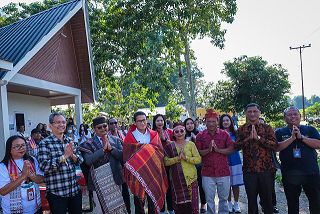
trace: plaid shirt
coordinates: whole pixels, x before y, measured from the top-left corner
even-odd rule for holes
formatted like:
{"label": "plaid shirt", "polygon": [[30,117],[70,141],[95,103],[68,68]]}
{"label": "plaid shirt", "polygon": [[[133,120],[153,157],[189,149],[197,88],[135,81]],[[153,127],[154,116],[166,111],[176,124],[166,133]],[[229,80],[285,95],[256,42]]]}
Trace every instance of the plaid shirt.
{"label": "plaid shirt", "polygon": [[67,164],[64,162],[59,163],[59,159],[64,153],[64,149],[66,145],[72,141],[72,139],[64,136],[64,141],[62,142],[55,136],[52,134],[41,141],[38,147],[38,158],[40,169],[44,172],[44,176],[46,185],[46,191],[59,196],[64,197],[71,197],[76,195],[80,190],[80,189],[76,175],[76,171],[75,166],[81,164],[84,160],[79,151],[75,149],[74,153],[78,157],[77,162],[74,162],[71,157],[67,159]]}

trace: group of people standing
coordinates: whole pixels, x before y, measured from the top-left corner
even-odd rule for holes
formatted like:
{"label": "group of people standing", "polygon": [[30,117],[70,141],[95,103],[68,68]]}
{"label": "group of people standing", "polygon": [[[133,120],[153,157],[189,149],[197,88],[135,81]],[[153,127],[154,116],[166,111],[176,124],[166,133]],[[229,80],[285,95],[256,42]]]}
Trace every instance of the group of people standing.
{"label": "group of people standing", "polygon": [[[301,116],[298,109],[290,107],[283,112],[287,126],[273,131],[272,127],[259,121],[261,113],[259,105],[252,103],[245,108],[247,122],[236,130],[233,118],[228,114],[219,115],[211,109],[206,112],[204,120],[205,128],[199,132],[193,119],[189,118],[182,122],[174,123],[172,129],[168,128],[164,116],[159,114],[154,117],[152,129],[147,127],[147,115],[140,111],[134,113],[133,124],[125,135],[118,130],[118,121],[115,117],[107,120],[103,117],[95,118],[92,122],[94,134],[82,138],[77,145],[65,132],[67,125],[66,118],[60,113],[52,113],[49,118],[49,126],[53,133],[41,140],[35,133],[30,134],[42,142],[32,145],[33,155],[27,155],[26,139],[20,136],[12,136],[7,140],[5,156],[0,165],[0,193],[3,197],[2,204],[4,213],[41,213],[41,201],[39,197],[39,183],[46,182],[46,195],[52,214],[82,213],[82,195],[76,175],[76,166],[81,166],[85,175],[88,189],[92,191],[97,213],[131,213],[129,189],[134,196],[134,214],[145,214],[145,201],[148,201],[148,213],[164,213],[167,208],[169,214],[176,213],[181,214],[216,213],[215,200],[216,191],[219,199],[218,213],[241,212],[239,204],[239,186],[245,185],[248,203],[248,214],[258,214],[257,198],[259,194],[264,213],[271,214],[275,210],[272,197],[274,189],[274,178],[276,169],[274,157],[275,152],[280,151],[281,168],[285,193],[288,205],[288,214],[299,214],[299,198],[302,186],[308,198],[310,213],[320,213],[320,179],[316,148],[320,149],[320,134],[314,127],[300,125]],[[243,166],[239,151],[243,150]],[[85,132],[85,127],[79,127]],[[234,199],[232,204],[232,194]]]}

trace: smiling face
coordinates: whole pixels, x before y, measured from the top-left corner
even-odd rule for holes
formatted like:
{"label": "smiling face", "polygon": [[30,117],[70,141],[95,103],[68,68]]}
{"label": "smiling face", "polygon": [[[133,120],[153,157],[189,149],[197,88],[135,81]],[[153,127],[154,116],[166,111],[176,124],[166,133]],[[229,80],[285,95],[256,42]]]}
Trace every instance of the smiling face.
{"label": "smiling face", "polygon": [[218,118],[206,118],[205,121],[207,129],[207,130],[212,132],[216,131],[219,124],[219,122]]}
{"label": "smiling face", "polygon": [[147,120],[145,115],[139,115],[137,116],[135,121],[133,121],[133,123],[137,128],[139,132],[144,133],[147,127]]}
{"label": "smiling face", "polygon": [[24,140],[20,138],[15,139],[12,143],[11,152],[11,154],[13,159],[22,159],[24,155],[26,152],[26,145]]}
{"label": "smiling face", "polygon": [[186,135],[185,128],[183,127],[179,128],[178,128],[173,131],[173,135],[176,139],[177,140],[183,140],[187,137],[184,136]]}
{"label": "smiling face", "polygon": [[287,113],[285,114],[284,119],[290,128],[293,125],[298,126],[300,125],[301,119],[301,115],[299,111],[298,113],[298,110],[294,108],[291,108],[285,112]]}
{"label": "smiling face", "polygon": [[259,116],[260,118],[261,113],[257,106],[250,106],[252,107],[248,107],[245,113],[247,119],[249,123],[253,124],[258,122],[259,120]]}
{"label": "smiling face", "polygon": [[113,131],[118,130],[118,121],[114,118],[113,118],[109,120],[109,124],[108,125],[110,130]]}
{"label": "smiling face", "polygon": [[187,119],[186,125],[186,129],[191,132],[194,130],[194,122],[193,121],[189,119],[188,121]]}
{"label": "smiling face", "polygon": [[160,116],[156,119],[155,124],[157,129],[162,129],[164,125],[164,121],[162,116]]}
{"label": "smiling face", "polygon": [[222,125],[224,127],[220,127],[225,130],[230,128],[231,122],[230,118],[228,116],[224,116],[222,119]]}
{"label": "smiling face", "polygon": [[62,135],[66,129],[66,118],[65,120],[64,116],[60,115],[56,115],[55,117],[54,115],[53,122],[49,124],[49,126],[52,131],[52,133],[56,136]]}

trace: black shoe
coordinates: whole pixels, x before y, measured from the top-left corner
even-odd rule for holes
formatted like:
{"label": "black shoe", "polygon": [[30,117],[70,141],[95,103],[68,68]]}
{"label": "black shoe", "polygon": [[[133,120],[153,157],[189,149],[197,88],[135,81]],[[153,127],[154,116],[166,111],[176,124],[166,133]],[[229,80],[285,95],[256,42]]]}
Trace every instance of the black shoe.
{"label": "black shoe", "polygon": [[201,209],[200,212],[202,213],[206,213],[206,209]]}
{"label": "black shoe", "polygon": [[273,206],[273,213],[279,213],[279,209],[275,206]]}

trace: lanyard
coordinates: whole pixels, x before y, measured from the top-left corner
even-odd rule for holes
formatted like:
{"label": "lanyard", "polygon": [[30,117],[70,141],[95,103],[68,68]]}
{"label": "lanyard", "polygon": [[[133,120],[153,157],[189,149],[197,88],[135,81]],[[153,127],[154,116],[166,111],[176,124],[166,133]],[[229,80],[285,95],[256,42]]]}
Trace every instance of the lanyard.
{"label": "lanyard", "polygon": [[[292,130],[288,127],[290,133],[292,136]],[[296,150],[297,148],[297,143],[296,139],[297,141],[297,137],[295,140],[296,142]],[[300,128],[298,128],[299,130],[300,132]]]}

